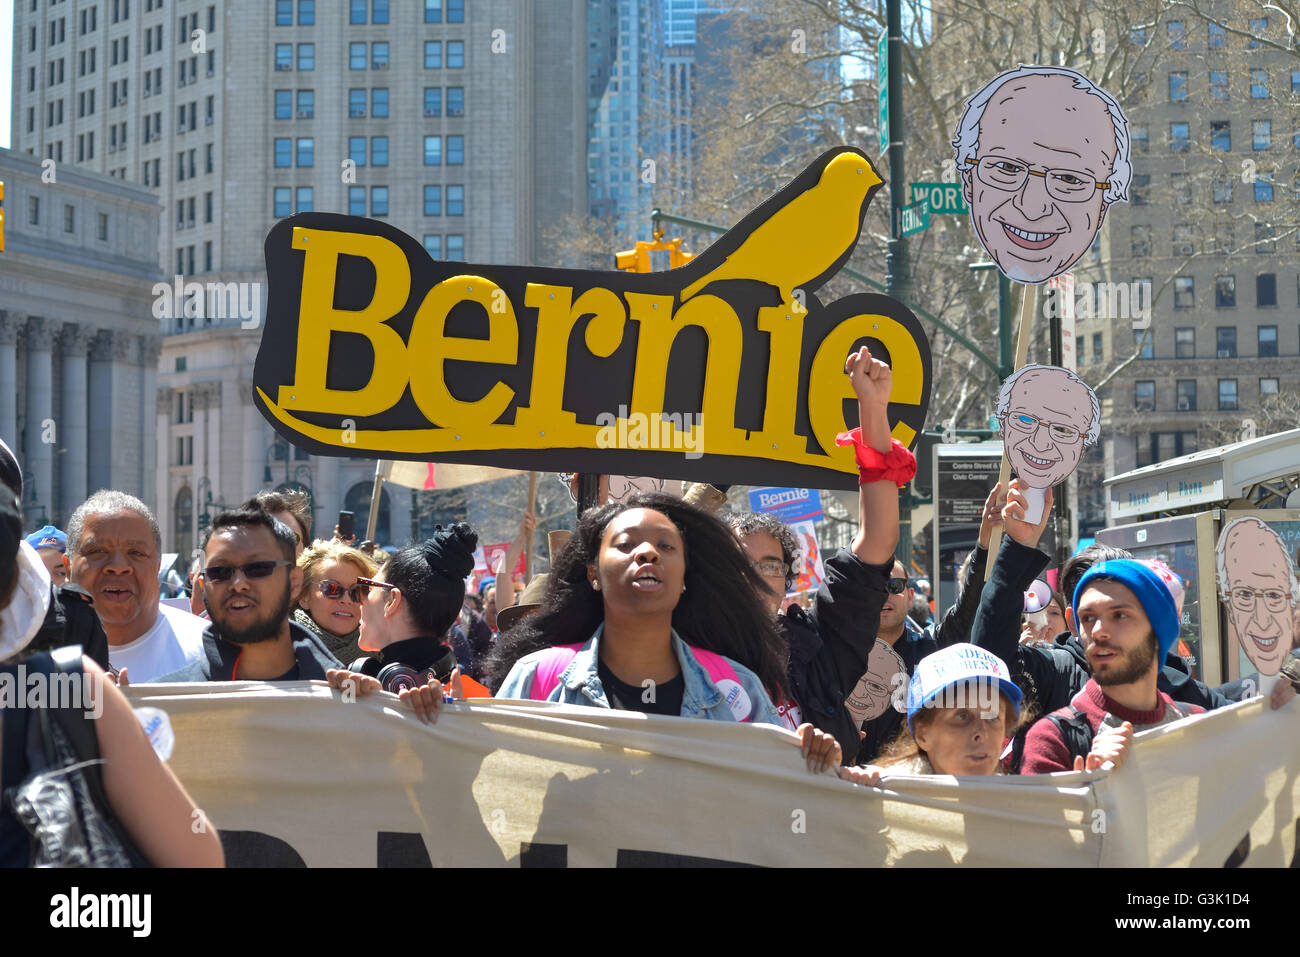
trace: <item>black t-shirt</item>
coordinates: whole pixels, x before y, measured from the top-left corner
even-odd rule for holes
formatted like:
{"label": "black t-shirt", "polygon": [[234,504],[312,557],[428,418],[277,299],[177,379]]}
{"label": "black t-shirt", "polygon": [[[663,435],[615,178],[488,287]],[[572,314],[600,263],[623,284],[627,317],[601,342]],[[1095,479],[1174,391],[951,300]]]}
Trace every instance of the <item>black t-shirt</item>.
{"label": "black t-shirt", "polygon": [[295,681],[300,680],[299,664],[296,660],[294,664],[289,671],[275,679],[270,679],[276,681]]}
{"label": "black t-shirt", "polygon": [[684,677],[680,674],[669,681],[646,687],[630,685],[615,677],[602,660],[598,660],[598,675],[612,707],[661,715],[680,716],[684,692]]}

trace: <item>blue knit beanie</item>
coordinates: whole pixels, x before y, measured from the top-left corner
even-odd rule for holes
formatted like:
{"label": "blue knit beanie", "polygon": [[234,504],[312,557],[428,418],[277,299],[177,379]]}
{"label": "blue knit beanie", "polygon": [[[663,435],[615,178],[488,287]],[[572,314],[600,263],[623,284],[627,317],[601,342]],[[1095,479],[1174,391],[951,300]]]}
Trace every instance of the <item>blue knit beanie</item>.
{"label": "blue knit beanie", "polygon": [[1179,617],[1173,597],[1168,587],[1150,567],[1136,560],[1122,559],[1101,562],[1093,566],[1082,576],[1075,590],[1072,602],[1075,620],[1079,621],[1078,605],[1082,594],[1093,580],[1099,579],[1116,581],[1132,591],[1148,618],[1157,639],[1159,655],[1158,660],[1162,668],[1167,654],[1177,641],[1179,630]]}

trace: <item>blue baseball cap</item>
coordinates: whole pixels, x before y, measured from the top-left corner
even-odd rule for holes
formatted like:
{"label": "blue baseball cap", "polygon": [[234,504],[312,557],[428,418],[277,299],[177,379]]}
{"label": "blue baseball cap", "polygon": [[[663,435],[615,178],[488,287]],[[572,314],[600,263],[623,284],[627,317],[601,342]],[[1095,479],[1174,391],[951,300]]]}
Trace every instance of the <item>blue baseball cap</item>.
{"label": "blue baseball cap", "polygon": [[1076,587],[1072,602],[1076,623],[1079,619],[1078,605],[1081,595],[1091,582],[1098,579],[1115,581],[1127,587],[1135,596],[1147,616],[1157,639],[1159,654],[1158,660],[1162,667],[1166,656],[1177,640],[1179,632],[1179,616],[1177,606],[1169,585],[1152,568],[1140,561],[1129,559],[1121,559],[1101,562],[1094,565],[1083,575]]}
{"label": "blue baseball cap", "polygon": [[35,549],[56,549],[63,553],[67,552],[67,538],[65,533],[52,525],[48,525],[26,537],[26,542]]}
{"label": "blue baseball cap", "polygon": [[1002,659],[983,648],[967,643],[957,643],[925,657],[916,666],[909,682],[907,698],[907,714],[909,730],[914,730],[914,718],[922,710],[944,696],[946,690],[971,682],[995,683],[1001,692],[1011,700],[1018,718],[1023,694],[1011,679],[1008,668]]}

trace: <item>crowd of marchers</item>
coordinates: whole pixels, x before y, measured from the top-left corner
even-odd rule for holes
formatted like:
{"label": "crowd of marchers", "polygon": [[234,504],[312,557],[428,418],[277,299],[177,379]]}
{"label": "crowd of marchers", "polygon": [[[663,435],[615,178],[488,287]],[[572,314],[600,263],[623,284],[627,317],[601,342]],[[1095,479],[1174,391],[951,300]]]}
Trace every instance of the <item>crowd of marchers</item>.
{"label": "crowd of marchers", "polygon": [[[22,537],[21,467],[6,446],[0,452],[0,670],[15,668],[63,646],[80,646],[86,675],[103,676],[104,711],[96,726],[111,811],[153,864],[215,865],[223,860],[215,830],[191,828],[195,804],[152,747],[120,688],[141,682],[319,681],[360,694],[395,691],[421,720],[432,721],[455,696],[496,696],[699,719],[773,724],[793,731],[810,768],[871,788],[893,774],[994,775],[1083,770],[1119,773],[1134,748],[1134,733],[1228,704],[1252,690],[1239,681],[1213,690],[1197,680],[1179,646],[1181,583],[1167,567],[1100,544],[1084,548],[1060,568],[1044,613],[1026,617],[1023,598],[1050,561],[1037,547],[1048,518],[1027,523],[1027,495],[1017,479],[988,493],[977,545],[961,571],[959,600],[936,622],[895,555],[899,540],[898,490],[915,472],[915,459],[891,435],[886,413],[893,379],[889,367],[862,348],[844,367],[858,399],[860,426],[837,440],[853,447],[860,478],[858,525],[850,546],[826,560],[824,578],[808,606],[785,599],[800,569],[796,536],[772,515],[724,511],[725,488],[695,482],[682,497],[644,491],[586,509],[545,573],[516,584],[509,573],[537,521],[527,514],[495,577],[467,595],[478,536],[463,522],[394,552],[331,537],[314,539],[309,503],[300,493],[264,492],[211,520],[190,577],[188,601],[160,599],[161,534],[147,505],[119,491],[97,491],[74,511],[64,531],[49,526]],[[0,710],[3,789],[25,780],[29,710]],[[0,866],[28,864],[31,836],[7,804],[0,811]],[[1271,689],[1273,708],[1296,694],[1289,680]],[[1004,539],[995,556],[988,551],[995,531]]]}

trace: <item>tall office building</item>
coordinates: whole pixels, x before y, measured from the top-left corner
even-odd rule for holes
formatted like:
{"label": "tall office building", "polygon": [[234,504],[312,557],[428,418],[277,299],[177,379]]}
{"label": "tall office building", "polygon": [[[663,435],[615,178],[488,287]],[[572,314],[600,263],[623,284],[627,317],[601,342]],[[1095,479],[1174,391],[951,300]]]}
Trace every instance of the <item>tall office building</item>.
{"label": "tall office building", "polygon": [[[1130,41],[1147,47],[1138,68],[1146,70],[1144,90],[1124,103],[1133,136],[1134,177],[1130,203],[1111,207],[1105,225],[1107,256],[1084,260],[1075,271],[1080,282],[1093,281],[1091,302],[1076,294],[1076,303],[1096,316],[1076,320],[1076,350],[1081,370],[1091,382],[1138,350],[1139,357],[1117,373],[1103,393],[1103,445],[1080,469],[1080,535],[1107,524],[1102,478],[1263,432],[1276,416],[1277,397],[1300,392],[1300,168],[1300,66],[1283,18],[1253,5],[1219,1],[1203,11],[1216,22],[1173,13],[1152,32],[1135,31]],[[1146,319],[1141,311],[1152,295],[1139,293],[1145,282],[1160,296]],[[1272,421],[1272,432],[1295,426]]]}
{"label": "tall office building", "polygon": [[[303,486],[312,492],[319,530],[327,534],[340,507],[366,510],[374,462],[306,455],[276,437],[252,405],[251,372],[265,300],[263,244],[274,221],[295,212],[332,211],[386,220],[421,241],[434,258],[510,263],[535,261],[546,226],[585,203],[585,62],[573,49],[586,30],[586,0],[561,0],[544,8],[525,0],[383,0],[242,2],[189,0],[68,0],[52,4],[18,0],[15,4],[13,149],[111,175],[155,190],[164,208],[158,243],[163,276],[222,285],[236,294],[213,297],[197,315],[184,314],[168,291],[153,299],[163,335],[156,408],[157,509],[170,550],[189,553],[205,516],[264,487]],[[402,543],[414,534],[410,494],[390,488],[380,510],[378,538]]]}

